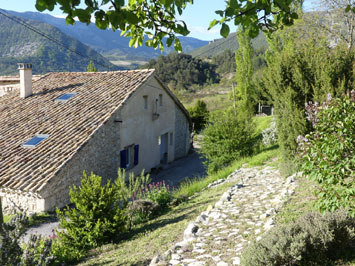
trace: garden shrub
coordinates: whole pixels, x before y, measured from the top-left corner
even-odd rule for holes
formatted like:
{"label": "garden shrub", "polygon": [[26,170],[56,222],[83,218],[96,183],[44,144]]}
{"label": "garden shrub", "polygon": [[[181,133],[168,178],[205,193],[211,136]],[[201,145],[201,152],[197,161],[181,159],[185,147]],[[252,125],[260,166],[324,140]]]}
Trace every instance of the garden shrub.
{"label": "garden shrub", "polygon": [[209,173],[215,172],[224,167],[233,161],[238,159],[241,157],[249,155],[253,152],[254,143],[252,143],[252,137],[253,133],[252,126],[252,120],[244,120],[235,115],[232,111],[228,110],[228,111],[214,114],[211,119],[211,123],[204,129],[204,136],[201,142],[201,150],[202,156],[206,158],[206,163],[208,166]]}
{"label": "garden shrub", "polygon": [[277,119],[277,129],[283,164],[281,169],[283,173],[287,175],[292,173],[297,169],[298,165],[294,159],[297,149],[297,136],[309,133],[311,129],[311,125],[307,122],[304,110],[304,104],[309,101],[323,101],[329,92],[333,95],[340,95],[346,91],[346,88],[353,86],[355,77],[354,50],[345,50],[343,46],[331,47],[328,36],[322,35],[316,30],[304,31],[305,26],[305,22],[300,19],[294,27],[286,29],[275,34],[268,40],[269,48],[265,55],[267,65],[262,74],[261,86],[260,90],[267,94],[275,109],[275,115]]}
{"label": "garden shrub", "polygon": [[329,94],[328,100],[321,105],[309,103],[306,108],[309,119],[314,127],[314,131],[304,137],[299,137],[299,151],[302,161],[301,169],[304,175],[316,183],[316,193],[317,199],[316,206],[321,211],[333,211],[338,208],[342,207],[348,210],[352,216],[355,216],[355,113],[355,91],[351,91],[351,97],[348,96],[332,99]]}
{"label": "garden shrub", "polygon": [[57,209],[57,214],[59,218],[59,223],[61,228],[66,229],[58,234],[59,241],[55,246],[55,252],[65,260],[73,260],[78,259],[85,253],[84,251],[90,248],[96,247],[113,239],[113,237],[126,230],[127,217],[126,212],[122,205],[122,197],[117,186],[113,185],[109,181],[103,186],[101,177],[94,174],[88,175],[84,172],[80,187],[72,186],[69,193],[71,203],[75,204],[75,208],[66,207],[63,211]]}
{"label": "garden shrub", "polygon": [[0,265],[5,266],[29,266],[33,265],[44,266],[52,265],[54,261],[55,257],[52,253],[52,240],[50,239],[43,240],[39,236],[31,235],[29,240],[23,248],[20,244],[21,239],[28,225],[28,218],[23,214],[19,214],[12,218],[8,223],[4,223],[0,231]]}
{"label": "garden shrub", "polygon": [[146,221],[153,215],[161,208],[160,205],[150,200],[143,200],[140,199],[132,201],[128,204],[129,218],[129,229],[131,229],[132,224],[138,224]]}
{"label": "garden shrub", "polygon": [[131,172],[128,177],[128,183],[126,180],[126,173],[124,169],[119,168],[118,171],[118,176],[115,182],[115,186],[117,187],[118,193],[122,201],[125,208],[130,200],[142,199],[143,197],[143,191],[147,186],[150,182],[150,176],[144,174],[144,169],[141,173],[141,174],[135,177],[133,172]]}
{"label": "garden shrub", "polygon": [[310,213],[300,218],[296,222],[283,225],[278,225],[265,234],[261,240],[257,242],[252,242],[243,252],[241,260],[241,264],[245,266],[262,266],[266,265],[271,266],[291,265],[298,266],[327,265],[331,261],[341,258],[346,258],[353,255],[352,252],[355,247],[355,219],[342,209],[332,213],[328,213],[323,216],[319,213]]}
{"label": "garden shrub", "polygon": [[209,117],[209,111],[207,110],[207,106],[205,102],[202,100],[197,100],[195,104],[191,107],[187,108],[188,111],[191,118],[192,122],[194,126],[194,130],[197,134],[198,133],[203,129],[204,129]]}
{"label": "garden shrub", "polygon": [[23,253],[20,264],[22,266],[30,266],[34,265],[41,266],[53,265],[54,261],[55,261],[55,257],[52,253],[52,242],[53,240],[49,238],[45,239],[44,240],[41,236],[35,235],[31,235],[23,250]]}
{"label": "garden shrub", "polygon": [[172,196],[170,191],[169,189],[169,185],[165,185],[165,181],[161,182],[159,182],[150,184],[144,188],[143,193],[143,197],[154,202],[158,204],[163,208],[167,207],[172,200]]}

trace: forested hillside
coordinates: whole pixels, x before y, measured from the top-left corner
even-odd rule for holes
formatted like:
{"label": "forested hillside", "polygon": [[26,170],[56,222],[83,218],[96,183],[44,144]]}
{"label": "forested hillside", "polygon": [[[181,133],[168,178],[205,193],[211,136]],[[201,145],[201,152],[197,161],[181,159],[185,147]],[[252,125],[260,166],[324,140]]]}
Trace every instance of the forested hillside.
{"label": "forested hillside", "polygon": [[[219,54],[226,50],[236,51],[234,50],[236,50],[240,47],[236,38],[236,34],[235,32],[230,34],[229,35],[225,40],[224,38],[218,39],[212,41],[208,44],[189,53],[190,54],[194,57],[209,58],[210,58]],[[260,33],[256,38],[251,41],[254,50],[264,49],[265,50],[267,46],[266,36],[262,33]]]}
{"label": "forested hillside", "polygon": [[179,54],[173,53],[167,56],[161,56],[156,59],[151,59],[148,64],[145,65],[144,68],[155,68],[157,73],[158,77],[172,89],[186,89],[190,86],[194,84],[202,85],[206,83],[210,84],[215,83],[219,81],[218,75],[216,71],[216,65],[207,62],[200,59],[194,58],[190,55],[184,54]]}
{"label": "forested hillside", "polygon": [[[147,61],[152,58],[155,58],[163,54],[158,50],[155,50],[145,46],[139,47],[137,48],[129,47],[129,38],[122,37],[120,31],[102,30],[97,28],[95,24],[87,25],[77,21],[75,25],[66,25],[64,18],[57,18],[50,15],[37,12],[27,12],[21,13],[12,11],[8,11],[12,14],[28,19],[44,22],[56,27],[62,31],[62,32],[75,38],[81,42],[89,46],[106,57],[111,61],[116,61],[119,65],[121,61],[127,61],[133,63],[136,61]],[[186,53],[205,45],[209,42],[194,38],[181,36],[179,38],[183,47],[183,51]],[[164,49],[163,55],[167,55],[173,51],[172,47]]]}
{"label": "forested hillside", "polygon": [[94,50],[73,38],[63,33],[53,26],[37,21],[21,19],[35,28],[59,41],[59,42],[85,56],[85,58],[68,50],[61,46],[54,43],[46,38],[3,16],[0,16],[0,75],[5,75],[18,73],[17,67],[17,63],[22,62],[28,62],[33,64],[33,73],[38,74],[53,71],[86,71],[86,68],[91,58],[100,64],[96,64],[97,69],[103,71],[108,70],[108,67],[104,67],[100,65],[109,66],[111,70],[118,69],[118,67],[113,65],[106,59]]}

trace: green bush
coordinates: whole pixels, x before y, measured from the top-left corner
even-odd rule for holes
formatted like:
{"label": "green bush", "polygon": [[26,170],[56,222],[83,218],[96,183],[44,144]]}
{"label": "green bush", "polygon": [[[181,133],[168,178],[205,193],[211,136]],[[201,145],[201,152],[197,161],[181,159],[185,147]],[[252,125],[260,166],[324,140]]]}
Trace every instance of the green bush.
{"label": "green bush", "polygon": [[164,180],[163,182],[159,182],[150,184],[146,187],[145,188],[143,192],[143,197],[154,202],[158,204],[163,208],[167,207],[172,200],[172,196],[170,191],[169,190],[169,185],[166,186]]}
{"label": "green bush", "polygon": [[208,121],[209,115],[209,111],[207,110],[207,106],[205,102],[201,100],[197,100],[195,104],[192,107],[188,108],[187,109],[189,113],[194,126],[194,131],[198,133],[199,132],[203,129]]}
{"label": "green bush", "polygon": [[[354,50],[346,50],[340,45],[334,48],[329,45],[329,37],[321,34],[317,29],[305,32],[303,28],[308,28],[304,21],[300,20],[294,27],[288,28],[275,34],[268,40],[269,46],[265,56],[267,62],[267,66],[262,73],[259,85],[261,86],[260,90],[268,95],[275,109],[275,112],[278,137],[283,161],[283,173],[290,174],[296,170],[298,166],[295,162],[294,157],[296,156],[297,144],[296,140],[299,135],[304,135],[310,132],[312,126],[307,122],[304,110],[305,103],[309,101],[323,101],[329,92],[333,95],[340,95],[353,86],[355,77]],[[305,34],[308,38],[302,38]]]}
{"label": "green bush", "polygon": [[2,225],[0,229],[0,265],[5,266],[29,266],[33,265],[44,266],[52,265],[54,261],[55,257],[52,253],[52,240],[50,239],[43,240],[39,236],[31,235],[27,244],[22,247],[20,238],[22,237],[29,223],[27,217],[22,213],[11,218],[9,222]]}
{"label": "green bush", "polygon": [[137,199],[140,199],[144,198],[143,191],[145,188],[150,182],[150,176],[144,174],[144,170],[142,171],[140,175],[135,177],[133,172],[131,172],[128,177],[128,183],[126,180],[126,173],[124,169],[119,169],[118,172],[118,177],[115,182],[115,186],[116,186],[121,200],[123,201],[123,206],[127,206],[128,202],[132,200],[133,201]]}
{"label": "green bush", "polygon": [[160,205],[150,200],[145,200],[137,199],[139,200],[134,200],[130,202],[128,206],[129,218],[130,219],[129,224],[129,228],[131,228],[132,224],[139,224],[144,222],[148,220],[153,215],[158,211],[161,209]]}
{"label": "green bush", "polygon": [[253,133],[252,128],[252,120],[243,120],[234,115],[231,111],[227,111],[214,114],[211,119],[211,123],[204,129],[204,136],[201,142],[201,154],[205,157],[209,173],[214,172],[224,167],[233,161],[252,153],[253,149],[255,143],[252,143],[252,137]]}
{"label": "green bush", "polygon": [[59,241],[55,246],[54,250],[57,255],[65,260],[74,260],[78,259],[85,254],[85,250],[95,247],[112,240],[118,234],[126,230],[127,217],[125,207],[127,206],[122,206],[122,199],[117,186],[113,185],[108,181],[106,185],[102,185],[101,177],[94,174],[88,175],[84,172],[80,187],[72,186],[69,192],[71,203],[75,204],[75,208],[66,207],[63,211],[57,210],[57,214],[59,218],[59,223],[61,228],[66,229],[58,234]]}
{"label": "green bush", "polygon": [[343,210],[338,210],[337,212],[329,213],[324,216],[318,213],[310,213],[300,218],[294,223],[276,226],[266,233],[260,241],[251,243],[244,251],[241,258],[241,264],[245,266],[278,266],[289,265],[300,266],[323,265],[329,265],[329,262],[342,258],[346,258],[354,255],[352,253],[355,247],[355,219],[351,217]]}
{"label": "green bush", "polygon": [[347,96],[342,98],[337,98],[333,99],[329,96],[328,101],[320,106],[317,104],[307,104],[308,117],[314,126],[314,131],[304,138],[300,137],[300,143],[299,150],[302,160],[302,164],[301,169],[305,175],[317,184],[315,192],[317,197],[317,201],[316,205],[320,211],[333,211],[341,207],[347,209],[353,217],[355,214],[355,171],[355,91],[352,91],[352,97]]}

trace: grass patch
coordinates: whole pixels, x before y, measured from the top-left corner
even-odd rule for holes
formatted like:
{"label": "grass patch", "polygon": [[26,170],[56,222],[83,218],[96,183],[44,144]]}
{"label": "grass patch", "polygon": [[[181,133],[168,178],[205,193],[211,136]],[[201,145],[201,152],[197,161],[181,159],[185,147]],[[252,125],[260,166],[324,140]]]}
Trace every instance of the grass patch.
{"label": "grass patch", "polygon": [[255,132],[257,134],[261,134],[262,131],[270,127],[271,122],[273,118],[273,116],[257,116],[253,118],[256,125]]}
{"label": "grass patch", "polygon": [[296,189],[294,194],[289,197],[286,204],[276,216],[276,222],[283,224],[294,222],[300,217],[311,211],[315,210],[313,206],[316,199],[313,193],[313,188],[314,186],[312,182],[304,177],[298,177],[297,179],[298,185]]}
{"label": "grass patch", "polygon": [[273,146],[266,148],[261,152],[251,157],[245,159],[245,162],[249,164],[248,165],[249,167],[256,166],[260,166],[264,164],[266,162],[270,161],[271,159],[278,158],[280,154],[279,145],[273,145]]}

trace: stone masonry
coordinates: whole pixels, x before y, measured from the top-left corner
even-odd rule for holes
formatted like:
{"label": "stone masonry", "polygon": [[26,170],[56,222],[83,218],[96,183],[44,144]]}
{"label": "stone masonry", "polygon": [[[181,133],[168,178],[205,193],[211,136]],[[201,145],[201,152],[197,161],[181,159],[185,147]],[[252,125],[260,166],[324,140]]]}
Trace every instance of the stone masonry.
{"label": "stone masonry", "polygon": [[261,240],[263,233],[267,231],[274,226],[274,216],[277,211],[284,203],[287,196],[292,194],[296,186],[293,175],[286,180],[278,171],[270,167],[258,168],[242,168],[234,172],[225,180],[220,180],[209,186],[215,186],[225,182],[230,182],[232,187],[226,192],[222,196],[215,206],[209,206],[206,211],[202,212],[195,221],[189,224],[184,233],[184,240],[176,244],[163,254],[155,257],[149,266],[162,265],[201,266],[217,265],[217,266],[240,265],[240,257],[243,249],[254,239]]}

